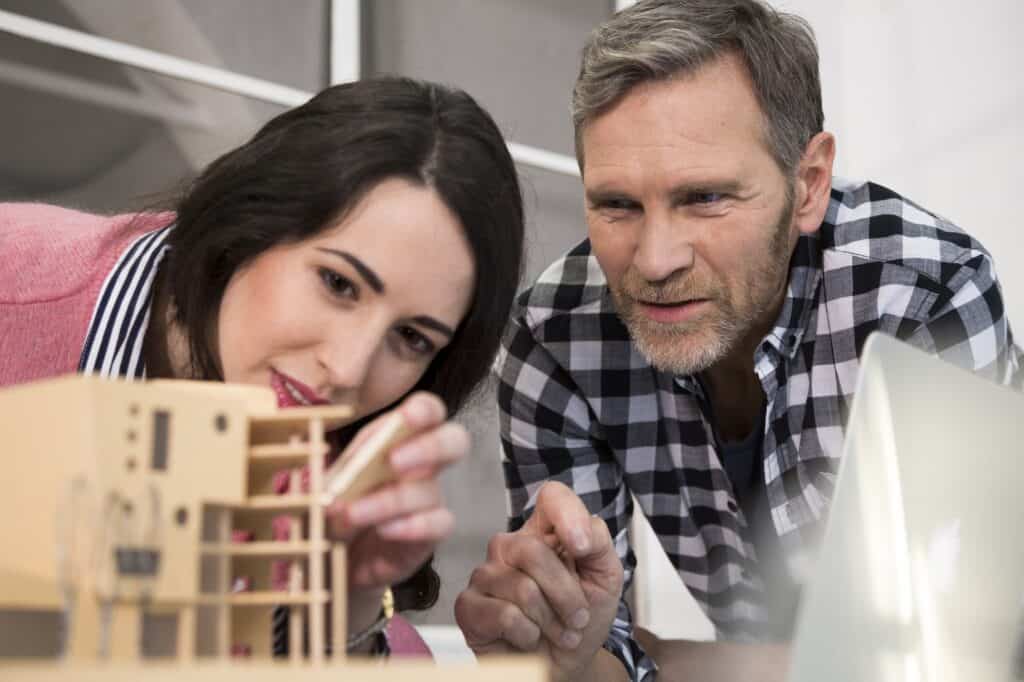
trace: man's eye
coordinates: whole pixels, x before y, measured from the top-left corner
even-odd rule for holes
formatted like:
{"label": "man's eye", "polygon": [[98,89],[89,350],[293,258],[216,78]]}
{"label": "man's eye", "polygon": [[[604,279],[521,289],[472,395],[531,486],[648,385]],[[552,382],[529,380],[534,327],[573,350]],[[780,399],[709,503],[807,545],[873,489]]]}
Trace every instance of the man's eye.
{"label": "man's eye", "polygon": [[602,199],[597,201],[592,204],[592,210],[616,213],[622,213],[637,210],[639,206],[635,201],[624,198],[610,198],[608,199]]}
{"label": "man's eye", "polygon": [[635,204],[629,200],[621,199],[611,199],[602,203],[603,207],[622,210],[633,208]]}
{"label": "man's eye", "polygon": [[358,298],[358,290],[354,284],[347,278],[340,274],[328,268],[319,268],[319,275],[325,286],[332,295],[353,299]]}
{"label": "man's eye", "polygon": [[691,195],[691,202],[700,205],[707,205],[715,203],[723,199],[724,197],[723,193],[713,192],[696,192]]}

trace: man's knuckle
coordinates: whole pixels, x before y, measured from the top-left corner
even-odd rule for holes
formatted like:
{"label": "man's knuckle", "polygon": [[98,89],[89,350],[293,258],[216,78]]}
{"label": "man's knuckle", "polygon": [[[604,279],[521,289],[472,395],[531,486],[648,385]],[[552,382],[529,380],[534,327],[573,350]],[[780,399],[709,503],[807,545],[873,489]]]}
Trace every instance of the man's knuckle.
{"label": "man's knuckle", "polygon": [[471,586],[481,587],[489,583],[492,572],[489,564],[484,564],[474,569],[470,575],[469,584]]}
{"label": "man's knuckle", "polygon": [[540,611],[543,604],[543,596],[541,591],[537,584],[530,578],[522,578],[515,587],[515,592],[517,601],[528,613],[535,613]]}
{"label": "man's knuckle", "polygon": [[501,606],[496,620],[502,632],[510,634],[514,633],[521,620],[521,613],[517,606],[510,603],[506,603]]}
{"label": "man's knuckle", "polygon": [[493,536],[489,541],[487,547],[487,553],[488,557],[493,558],[500,556],[505,547],[508,543],[509,533],[500,533]]}

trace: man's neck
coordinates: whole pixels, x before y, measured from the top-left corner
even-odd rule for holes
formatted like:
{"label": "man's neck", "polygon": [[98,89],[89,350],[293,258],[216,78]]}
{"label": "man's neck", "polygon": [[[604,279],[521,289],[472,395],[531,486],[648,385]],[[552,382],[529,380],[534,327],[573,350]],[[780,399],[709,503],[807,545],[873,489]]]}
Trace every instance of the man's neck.
{"label": "man's neck", "polygon": [[757,348],[773,325],[777,311],[773,305],[773,310],[738,343],[731,353],[701,373],[701,377],[708,390],[718,433],[727,443],[745,440],[760,420],[760,412],[764,407],[764,394],[760,381],[754,371],[754,357]]}
{"label": "man's neck", "polygon": [[725,442],[737,442],[745,440],[760,420],[760,412],[764,404],[764,395],[760,382],[754,372],[752,358],[746,365],[719,363],[705,371],[701,376],[708,390],[714,416],[716,429]]}
{"label": "man's neck", "polygon": [[[701,373],[701,377],[708,389],[719,435],[727,442],[744,441],[760,419],[760,412],[764,407],[765,396],[760,381],[754,372],[754,359],[757,348],[774,327],[783,306],[788,288],[789,273],[787,267],[775,291],[772,302],[765,308],[761,316],[738,342],[729,354]],[[795,247],[796,238],[795,234],[790,249],[790,255]]]}

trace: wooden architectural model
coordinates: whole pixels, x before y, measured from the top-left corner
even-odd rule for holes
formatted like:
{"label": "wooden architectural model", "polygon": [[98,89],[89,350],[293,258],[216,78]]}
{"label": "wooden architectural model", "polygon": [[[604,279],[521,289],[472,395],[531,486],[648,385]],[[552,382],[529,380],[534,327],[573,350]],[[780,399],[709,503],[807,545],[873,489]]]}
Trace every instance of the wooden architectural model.
{"label": "wooden architectural model", "polygon": [[[384,470],[367,455],[357,476],[341,467],[325,471],[325,432],[346,422],[352,413],[347,406],[278,409],[271,389],[179,381],[132,382],[75,376],[0,390],[0,422],[8,485],[0,499],[0,547],[0,613],[46,611],[64,614],[60,632],[38,634],[53,637],[60,659],[35,665],[0,658],[0,680],[86,679],[160,679],[229,679],[235,669],[247,679],[409,680],[438,672],[432,663],[387,664],[346,662],[345,548],[324,538],[324,510],[335,498],[351,496],[380,480]],[[528,681],[545,679],[539,662],[520,660],[444,669],[445,679]],[[158,665],[144,656],[143,619],[160,614],[173,617],[174,642]],[[271,614],[281,605],[290,609],[290,667],[271,662]],[[273,483],[285,470],[290,479],[286,494],[275,494]],[[287,523],[288,541],[273,541],[270,527]],[[272,575],[287,575],[287,590],[273,589]],[[300,480],[302,467],[308,467],[308,486]],[[308,657],[298,645],[308,635]]]}

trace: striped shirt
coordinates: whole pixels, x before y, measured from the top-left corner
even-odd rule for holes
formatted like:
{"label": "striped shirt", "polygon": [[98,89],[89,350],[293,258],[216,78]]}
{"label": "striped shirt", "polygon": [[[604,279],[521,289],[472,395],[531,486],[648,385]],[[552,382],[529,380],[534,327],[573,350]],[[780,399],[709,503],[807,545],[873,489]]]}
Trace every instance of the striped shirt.
{"label": "striped shirt", "polygon": [[145,377],[143,344],[149,321],[154,282],[159,265],[168,250],[166,239],[172,225],[146,234],[135,240],[124,252],[108,275],[102,286],[89,325],[78,368],[78,372],[109,377],[119,376],[140,379]]}
{"label": "striped shirt", "polygon": [[[706,397],[697,378],[656,371],[637,351],[613,307],[606,282],[586,240],[546,270],[519,299],[498,359],[500,424],[511,530],[519,529],[531,512],[542,483],[554,479],[572,487],[591,511],[605,519],[625,569],[627,589],[636,564],[627,536],[635,496],[678,574],[723,638],[756,639],[764,632],[763,586],[748,523],[734,494],[702,403]],[[877,330],[1004,382],[1020,376],[1021,356],[1012,339],[989,253],[961,229],[878,184],[835,182],[824,222],[815,234],[801,236],[791,258],[787,293],[776,323],[757,349],[753,362],[767,401],[760,455],[770,518],[790,577],[799,584],[831,497],[843,438],[844,415],[856,384],[859,354],[867,335]],[[633,679],[651,679],[657,668],[633,639],[630,611],[623,599],[605,646],[621,660]]]}

